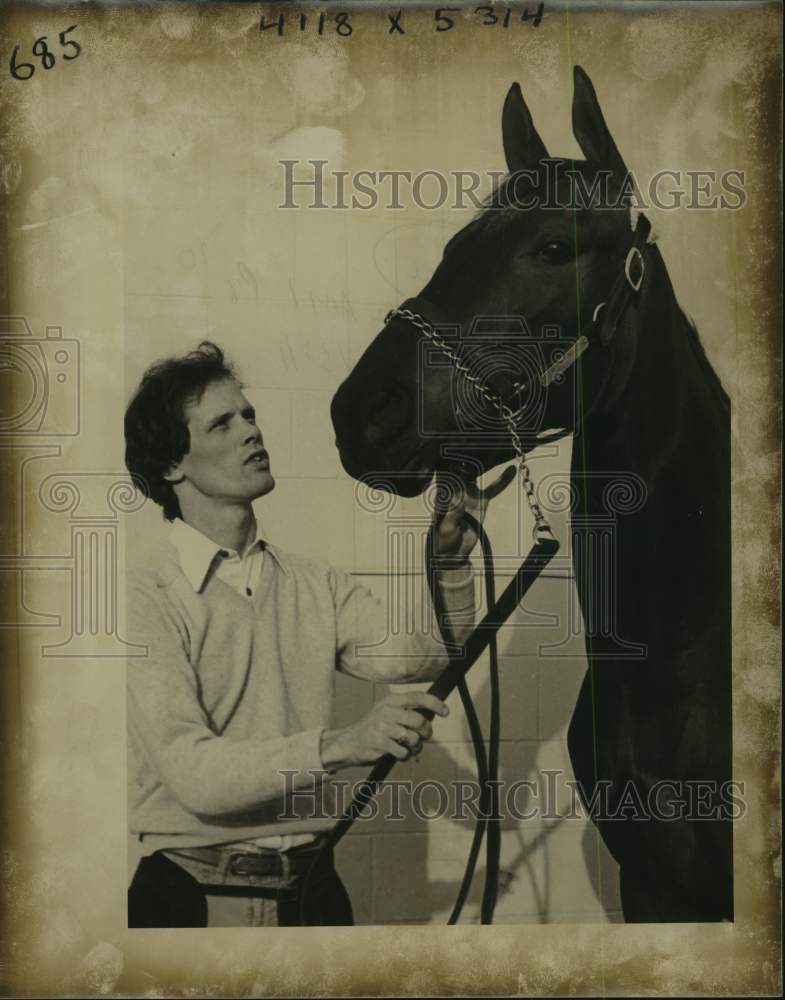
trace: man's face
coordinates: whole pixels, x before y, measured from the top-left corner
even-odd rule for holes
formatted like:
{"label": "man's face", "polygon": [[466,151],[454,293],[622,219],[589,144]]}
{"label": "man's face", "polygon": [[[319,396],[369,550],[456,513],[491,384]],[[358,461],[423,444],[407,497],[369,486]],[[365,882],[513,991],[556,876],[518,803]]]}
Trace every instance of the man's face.
{"label": "man's face", "polygon": [[269,457],[263,447],[263,436],[256,424],[255,411],[235,381],[229,378],[207,385],[199,402],[187,404],[183,412],[190,436],[190,451],[170,472],[175,481],[183,476],[193,489],[205,497],[230,503],[249,502],[273,490],[275,483],[270,471]]}

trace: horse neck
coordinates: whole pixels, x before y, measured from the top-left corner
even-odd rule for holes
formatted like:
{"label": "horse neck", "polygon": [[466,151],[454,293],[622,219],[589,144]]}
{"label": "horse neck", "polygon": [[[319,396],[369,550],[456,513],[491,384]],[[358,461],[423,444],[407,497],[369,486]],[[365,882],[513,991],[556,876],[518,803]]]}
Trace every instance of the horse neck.
{"label": "horse neck", "polygon": [[589,454],[592,465],[636,473],[649,485],[667,473],[681,474],[686,463],[701,473],[691,477],[699,482],[701,476],[717,479],[728,459],[729,402],[703,351],[695,329],[679,307],[663,260],[656,246],[647,252],[646,277],[636,309],[629,310],[616,336],[636,336],[636,355],[625,389],[603,415],[589,415],[583,430],[587,440],[575,443],[574,454],[583,453],[584,464]]}

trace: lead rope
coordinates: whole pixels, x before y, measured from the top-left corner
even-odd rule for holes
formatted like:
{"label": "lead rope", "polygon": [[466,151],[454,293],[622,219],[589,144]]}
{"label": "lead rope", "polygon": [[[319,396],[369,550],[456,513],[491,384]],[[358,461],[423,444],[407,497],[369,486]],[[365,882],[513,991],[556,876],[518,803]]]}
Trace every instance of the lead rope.
{"label": "lead rope", "polygon": [[[498,896],[501,838],[498,798],[498,763],[500,739],[500,690],[497,641],[495,631],[489,641],[489,668],[491,700],[489,746],[486,771],[485,747],[470,692],[462,679],[458,685],[474,748],[481,794],[474,835],[460,889],[448,925],[457,923],[469,892],[483,836],[487,832],[486,873],[481,906],[481,924],[491,924]],[[396,309],[387,314],[386,323],[396,316],[407,319],[440,350],[485,399],[495,406],[506,425],[518,460],[518,469],[527,503],[534,520],[534,541],[544,535],[555,541],[552,530],[536,498],[534,483],[517,426],[517,419],[523,407],[514,410],[470,370],[424,317],[407,309]],[[475,521],[473,526],[482,544],[487,608],[495,605],[495,578],[492,548],[486,533]],[[432,532],[429,532],[426,553],[429,586],[438,621],[446,623],[443,597],[433,569]],[[519,396],[527,386],[517,381],[513,387]]]}
{"label": "lead rope", "polygon": [[[497,636],[493,633],[489,642],[490,716],[489,748],[487,758],[482,730],[466,681],[462,676],[457,685],[469,728],[475,755],[480,793],[474,834],[460,888],[447,925],[453,925],[458,922],[472,883],[483,838],[487,831],[486,874],[481,907],[481,924],[492,924],[499,882],[500,838],[500,817],[498,809],[498,756],[500,740],[500,685],[498,661]],[[426,542],[427,579],[436,616],[449,650],[449,626],[444,598],[435,569],[436,560],[433,553],[435,526],[431,527]],[[466,523],[476,532],[482,548],[487,607],[491,608],[495,603],[495,575],[491,542],[481,526],[471,515],[465,514]]]}
{"label": "lead rope", "polygon": [[[406,319],[447,356],[455,368],[496,408],[507,427],[518,463],[518,471],[528,506],[534,519],[533,547],[497,604],[495,600],[492,548],[484,529],[470,514],[463,515],[477,534],[484,554],[486,594],[488,613],[466,642],[463,655],[449,654],[448,667],[428,691],[443,700],[457,687],[465,710],[475,752],[481,795],[475,832],[460,889],[448,923],[456,924],[468,894],[484,834],[487,830],[486,878],[481,907],[481,923],[492,923],[498,891],[500,848],[500,829],[498,811],[498,755],[500,736],[498,658],[495,635],[521,601],[525,593],[557,552],[559,544],[535,496],[535,487],[517,425],[517,419],[523,408],[514,409],[472,372],[425,318],[409,309],[397,308],[388,313],[385,323],[397,316]],[[395,765],[398,759],[386,754],[376,764],[366,780],[358,788],[350,805],[338,821],[311,865],[300,888],[300,925],[307,925],[306,906],[314,872],[324,857],[337,845]],[[464,678],[468,670],[487,647],[490,651],[491,726],[487,764],[481,730],[472,699]],[[443,595],[433,572],[432,525],[427,542],[428,581],[438,620],[445,621],[438,609],[444,609]],[[514,388],[518,396],[526,389],[525,384],[515,383]],[[415,709],[430,720],[434,714],[423,709]]]}
{"label": "lead rope", "polygon": [[[457,686],[465,710],[475,752],[481,794],[475,831],[459,893],[448,923],[457,922],[470,889],[483,836],[487,832],[486,878],[481,907],[481,924],[491,924],[498,894],[500,847],[500,830],[498,810],[498,768],[500,699],[496,634],[559,549],[559,544],[535,496],[535,488],[515,420],[520,410],[515,411],[477,379],[472,377],[480,392],[493,401],[507,425],[518,461],[518,469],[528,506],[534,519],[533,546],[499,600],[495,600],[493,555],[489,539],[481,524],[466,512],[464,518],[477,534],[484,555],[487,614],[467,639],[462,654],[448,653],[448,667],[428,691],[443,701]],[[306,907],[314,873],[322,860],[332,851],[377,792],[380,786],[398,761],[391,755],[384,755],[356,791],[350,805],[332,829],[308,870],[300,888],[299,903],[300,925],[308,926]],[[465,678],[469,670],[487,647],[490,651],[491,723],[487,764],[481,729]],[[427,574],[437,620],[443,621],[444,599],[433,569],[433,524],[426,541]],[[431,721],[433,712],[417,708],[421,714]],[[431,325],[423,320],[422,332]]]}
{"label": "lead rope", "polygon": [[[528,591],[559,550],[558,541],[551,535],[535,529],[535,542],[530,551],[503,592],[465,642],[461,654],[451,654],[446,668],[427,691],[444,702],[484,652],[499,629],[516,609]],[[366,779],[355,791],[352,801],[329,833],[304,878],[300,890],[300,923],[304,926],[308,925],[306,908],[314,873],[325,858],[329,855],[373,797],[398,761],[391,755],[384,755],[377,762]],[[417,708],[426,719],[433,720],[433,713],[426,709]],[[481,526],[475,521],[480,539],[485,534]]]}

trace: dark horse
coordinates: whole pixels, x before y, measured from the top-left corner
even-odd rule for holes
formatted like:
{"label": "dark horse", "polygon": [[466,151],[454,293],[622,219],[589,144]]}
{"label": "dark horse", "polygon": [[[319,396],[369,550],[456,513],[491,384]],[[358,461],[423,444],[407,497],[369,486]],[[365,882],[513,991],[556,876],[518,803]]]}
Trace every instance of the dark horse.
{"label": "dark horse", "polygon": [[[546,428],[574,435],[571,475],[574,574],[584,620],[588,668],[569,728],[569,752],[585,803],[620,868],[620,892],[626,921],[713,921],[733,919],[731,752],[730,452],[729,403],[692,326],[678,305],[659,249],[641,237],[650,224],[630,211],[630,176],[608,129],[588,75],[576,66],[572,128],[586,160],[550,159],[516,83],[508,93],[501,118],[508,173],[482,211],[446,244],[442,261],[420,294],[391,315],[333,399],[332,416],[343,466],[357,480],[381,476],[388,490],[411,496],[424,490],[436,470],[459,467],[480,473],[513,456],[506,423],[464,376],[473,371],[515,410],[522,442],[532,448]],[[548,342],[539,331],[555,329],[571,364],[544,387],[530,361]],[[465,365],[425,363],[423,318]],[[610,558],[597,561],[609,515],[613,515]],[[627,490],[626,501],[613,509],[614,489]],[[509,358],[521,357],[520,372],[510,371]],[[487,319],[479,335],[477,317]]]}

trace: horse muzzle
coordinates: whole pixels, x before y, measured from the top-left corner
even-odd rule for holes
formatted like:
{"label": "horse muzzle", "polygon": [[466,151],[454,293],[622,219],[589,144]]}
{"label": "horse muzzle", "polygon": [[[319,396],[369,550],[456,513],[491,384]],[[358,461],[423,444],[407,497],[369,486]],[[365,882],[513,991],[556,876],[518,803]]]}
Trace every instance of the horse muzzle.
{"label": "horse muzzle", "polygon": [[[342,465],[350,477],[367,482],[376,480],[386,489],[407,496],[417,495],[427,486],[437,462],[440,440],[455,432],[454,419],[450,403],[450,371],[443,369],[435,373],[423,370],[428,362],[421,333],[402,316],[390,316],[380,332],[359,360],[351,374],[338,389],[331,403],[331,415]],[[432,304],[419,299],[409,299],[403,306],[413,309],[426,309],[439,323],[444,321]]]}

